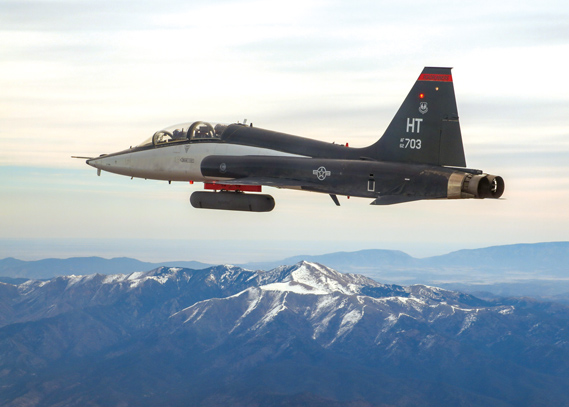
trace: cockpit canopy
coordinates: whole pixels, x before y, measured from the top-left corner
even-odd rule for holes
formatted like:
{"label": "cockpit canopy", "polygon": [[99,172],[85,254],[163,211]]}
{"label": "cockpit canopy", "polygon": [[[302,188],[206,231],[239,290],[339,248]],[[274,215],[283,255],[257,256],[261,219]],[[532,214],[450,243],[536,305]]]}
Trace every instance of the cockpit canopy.
{"label": "cockpit canopy", "polygon": [[192,123],[185,123],[171,126],[157,132],[151,137],[142,142],[138,147],[150,146],[151,145],[157,146],[181,142],[188,141],[208,141],[220,140],[223,133],[227,127],[225,124],[213,123],[202,121],[197,121]]}

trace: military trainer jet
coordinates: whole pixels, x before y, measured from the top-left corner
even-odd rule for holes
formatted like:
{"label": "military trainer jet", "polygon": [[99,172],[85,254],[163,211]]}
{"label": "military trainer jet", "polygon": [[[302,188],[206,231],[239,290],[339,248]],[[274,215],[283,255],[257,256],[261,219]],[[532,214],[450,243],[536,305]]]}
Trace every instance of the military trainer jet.
{"label": "military trainer jet", "polygon": [[261,187],[266,186],[324,193],[331,196],[335,204],[339,205],[337,195],[372,198],[374,205],[385,205],[430,199],[499,198],[504,192],[504,182],[501,177],[466,168],[465,158],[451,72],[450,68],[425,67],[381,138],[369,147],[355,148],[262,129],[238,123],[229,125],[202,121],[196,121],[165,128],[135,147],[94,158],[87,157],[87,164],[101,170],[132,177],[169,181],[204,182],[206,191],[195,191],[189,199],[193,207],[203,208],[262,212],[271,211],[275,204],[273,196],[249,192],[261,192]]}

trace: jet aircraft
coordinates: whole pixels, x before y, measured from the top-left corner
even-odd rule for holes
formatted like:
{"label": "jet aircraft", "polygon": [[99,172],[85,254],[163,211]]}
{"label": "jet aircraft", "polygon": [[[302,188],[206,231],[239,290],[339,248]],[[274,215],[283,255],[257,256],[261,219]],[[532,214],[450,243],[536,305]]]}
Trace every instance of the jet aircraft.
{"label": "jet aircraft", "polygon": [[271,195],[251,193],[261,191],[262,186],[292,189],[329,194],[336,205],[340,205],[337,195],[372,198],[372,205],[386,205],[430,199],[498,198],[503,194],[505,185],[502,177],[484,173],[479,170],[466,168],[466,164],[451,72],[451,68],[425,67],[381,138],[368,147],[356,148],[267,130],[240,123],[226,124],[197,121],[172,126],[159,131],[137,146],[121,151],[92,158],[87,156],[87,164],[101,170],[132,177],[168,181],[203,182],[206,191],[195,191],[190,198],[192,206],[199,208],[263,212],[271,211],[276,205]]}

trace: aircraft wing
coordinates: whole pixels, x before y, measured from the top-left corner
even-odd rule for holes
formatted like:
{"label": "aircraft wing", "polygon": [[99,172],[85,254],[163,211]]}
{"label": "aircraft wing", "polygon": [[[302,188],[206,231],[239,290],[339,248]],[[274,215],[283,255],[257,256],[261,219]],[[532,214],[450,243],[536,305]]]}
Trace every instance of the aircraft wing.
{"label": "aircraft wing", "polygon": [[239,178],[231,180],[224,180],[219,182],[226,185],[250,185],[255,186],[259,185],[266,186],[281,188],[294,187],[300,187],[308,185],[306,181],[279,178],[259,177],[247,177],[243,178]]}

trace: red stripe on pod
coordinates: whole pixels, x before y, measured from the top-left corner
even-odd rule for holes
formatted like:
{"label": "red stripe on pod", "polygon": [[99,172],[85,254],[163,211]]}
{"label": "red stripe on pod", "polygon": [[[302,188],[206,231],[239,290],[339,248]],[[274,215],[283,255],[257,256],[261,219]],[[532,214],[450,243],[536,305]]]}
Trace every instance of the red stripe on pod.
{"label": "red stripe on pod", "polygon": [[232,185],[213,183],[204,183],[204,189],[209,190],[214,190],[237,191],[258,192],[262,192],[262,185]]}

